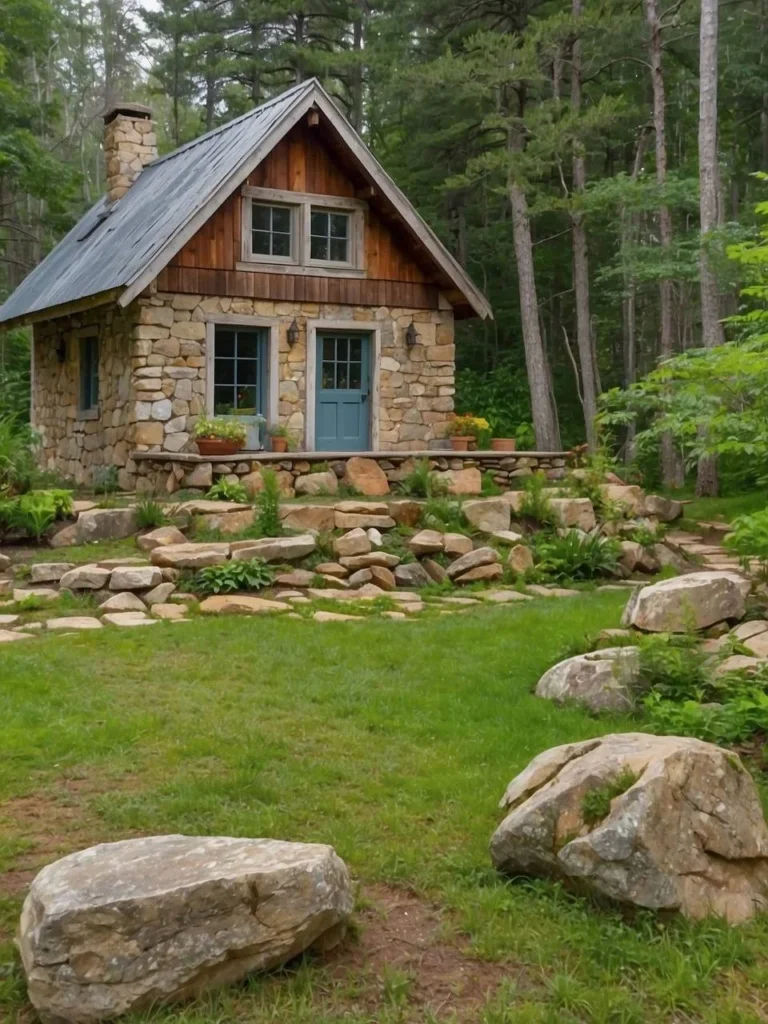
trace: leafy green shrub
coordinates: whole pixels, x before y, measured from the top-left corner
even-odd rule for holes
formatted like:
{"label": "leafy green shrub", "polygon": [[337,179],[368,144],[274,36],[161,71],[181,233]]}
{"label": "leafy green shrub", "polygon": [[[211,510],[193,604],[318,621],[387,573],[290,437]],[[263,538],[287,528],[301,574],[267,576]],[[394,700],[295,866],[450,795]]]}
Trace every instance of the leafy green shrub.
{"label": "leafy green shrub", "polygon": [[195,591],[202,594],[213,594],[226,593],[241,590],[259,590],[271,585],[275,577],[275,571],[263,559],[255,558],[247,561],[229,561],[219,565],[208,566],[198,570],[193,579],[192,586]]}
{"label": "leafy green shrub", "polygon": [[467,532],[469,524],[462,510],[460,502],[443,497],[433,497],[428,499],[422,511],[421,518],[421,525],[426,528],[434,529],[444,532],[451,532],[460,533]]}
{"label": "leafy green shrub", "polygon": [[248,495],[244,486],[239,482],[229,481],[225,479],[220,479],[206,492],[205,498],[212,500],[217,500],[240,503],[248,503]]}
{"label": "leafy green shrub", "polygon": [[481,482],[481,493],[483,497],[490,497],[497,496],[503,493],[503,489],[497,484],[493,477],[493,473],[489,471],[485,471],[482,475]]}
{"label": "leafy green shrub", "polygon": [[650,729],[659,734],[691,736],[718,744],[744,742],[756,733],[768,732],[768,694],[761,687],[744,683],[730,698],[722,701],[700,703],[694,700],[680,702],[664,699],[659,692],[650,693],[643,701]]}
{"label": "leafy green shrub", "polygon": [[646,549],[651,549],[657,544],[662,542],[664,535],[664,529],[660,526],[654,529],[644,526],[638,526],[622,534],[623,539],[629,540],[639,544]]}
{"label": "leafy green shrub", "polygon": [[554,580],[589,580],[599,577],[613,574],[617,567],[621,548],[615,539],[602,537],[597,534],[582,535],[578,530],[571,530],[564,537],[541,535],[534,539],[534,549],[538,559],[536,568],[542,574]]}
{"label": "leafy green shrub", "polygon": [[586,793],[583,798],[581,807],[583,820],[590,827],[597,825],[607,817],[610,812],[612,800],[626,792],[638,781],[639,776],[626,766],[620,773],[611,781]]}
{"label": "leafy green shrub", "polygon": [[0,416],[0,495],[12,496],[27,491],[32,485],[36,471],[36,454],[38,443],[37,436],[31,428],[21,422],[15,415]]}
{"label": "leafy green shrub", "polygon": [[163,505],[155,499],[151,497],[145,497],[137,502],[135,508],[137,525],[141,529],[153,529],[165,525],[167,518],[165,510]]}
{"label": "leafy green shrub", "polygon": [[419,498],[428,498],[446,496],[449,485],[430,467],[429,460],[425,458],[417,461],[411,471],[402,481],[401,488],[405,494]]}
{"label": "leafy green shrub", "polygon": [[7,499],[0,503],[0,528],[18,531],[26,536],[39,540],[47,528],[55,521],[69,516],[73,509],[71,492],[62,489],[50,490],[29,491],[14,498]]}
{"label": "leafy green shrub", "polygon": [[691,700],[706,701],[717,699],[719,685],[714,677],[708,656],[699,647],[694,636],[677,636],[670,634],[659,634],[640,639],[640,674],[651,690],[656,692],[664,699],[679,701]]}
{"label": "leafy green shrub", "polygon": [[548,482],[544,473],[539,471],[527,478],[523,486],[524,495],[520,510],[520,516],[533,520],[541,525],[554,525],[554,514],[548,497],[544,492]]}
{"label": "leafy green shrub", "polygon": [[752,559],[758,560],[764,568],[768,565],[768,508],[753,514],[739,516],[733,521],[731,533],[724,538],[724,546],[738,555],[743,563],[747,563]]}
{"label": "leafy green shrub", "polygon": [[265,469],[261,472],[263,487],[256,497],[257,512],[255,525],[261,537],[274,537],[282,535],[283,531],[279,510],[281,497],[278,477],[275,471],[270,469]]}

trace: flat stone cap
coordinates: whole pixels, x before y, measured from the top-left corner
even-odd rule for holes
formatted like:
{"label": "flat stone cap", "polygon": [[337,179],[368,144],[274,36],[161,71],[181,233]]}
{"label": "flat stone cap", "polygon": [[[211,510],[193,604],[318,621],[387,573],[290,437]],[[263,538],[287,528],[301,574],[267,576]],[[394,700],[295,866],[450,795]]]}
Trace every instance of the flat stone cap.
{"label": "flat stone cap", "polygon": [[108,110],[104,117],[104,124],[108,124],[120,115],[143,119],[152,119],[152,111],[150,107],[139,103],[129,102],[118,102]]}

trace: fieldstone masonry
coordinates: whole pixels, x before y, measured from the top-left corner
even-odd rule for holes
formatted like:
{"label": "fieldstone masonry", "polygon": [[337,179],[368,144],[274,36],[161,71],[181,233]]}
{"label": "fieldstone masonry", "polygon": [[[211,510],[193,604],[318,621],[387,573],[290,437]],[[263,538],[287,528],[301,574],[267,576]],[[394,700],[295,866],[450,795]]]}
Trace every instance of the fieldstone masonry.
{"label": "fieldstone masonry", "polygon": [[143,168],[158,156],[155,128],[149,108],[139,104],[124,104],[110,110],[105,116],[104,141],[104,152],[107,176],[107,200],[113,203],[126,193]]}

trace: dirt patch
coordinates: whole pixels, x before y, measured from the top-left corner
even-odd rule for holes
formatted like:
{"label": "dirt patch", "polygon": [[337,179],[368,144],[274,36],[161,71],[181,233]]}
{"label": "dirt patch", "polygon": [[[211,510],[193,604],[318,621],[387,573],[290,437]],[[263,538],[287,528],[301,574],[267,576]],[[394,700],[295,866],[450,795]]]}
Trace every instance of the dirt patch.
{"label": "dirt patch", "polygon": [[323,958],[333,982],[344,987],[357,986],[356,1007],[371,1012],[381,1009],[398,1010],[403,1022],[422,1022],[429,1012],[438,1020],[469,1022],[479,1019],[481,1011],[505,979],[527,987],[523,967],[512,963],[483,961],[467,953],[465,937],[455,935],[451,920],[439,908],[409,891],[376,884],[363,890],[368,907],[356,914],[357,936]]}
{"label": "dirt patch", "polygon": [[89,772],[58,780],[43,791],[11,799],[0,806],[0,836],[4,833],[29,844],[28,848],[14,857],[11,869],[0,874],[0,896],[22,896],[33,878],[43,866],[69,853],[112,838],[105,836],[105,824],[86,807],[90,799],[118,785],[122,788],[131,784],[131,780],[117,782]]}

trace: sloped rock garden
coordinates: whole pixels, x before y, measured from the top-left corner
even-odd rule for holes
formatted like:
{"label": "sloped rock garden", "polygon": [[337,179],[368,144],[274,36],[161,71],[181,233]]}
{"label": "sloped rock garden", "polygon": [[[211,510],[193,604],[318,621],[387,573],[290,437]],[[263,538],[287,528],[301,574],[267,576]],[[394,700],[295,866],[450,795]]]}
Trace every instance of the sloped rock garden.
{"label": "sloped rock garden", "polygon": [[[292,483],[305,497],[286,500],[279,474],[265,468],[246,482],[221,477],[204,496],[169,503],[152,498],[62,501],[63,524],[48,533],[58,557],[46,561],[0,556],[1,642],[13,642],[43,630],[99,629],[103,625],[127,627],[185,621],[197,614],[289,614],[318,621],[352,620],[379,614],[404,620],[420,612],[454,614],[486,602],[508,605],[538,597],[567,597],[593,585],[624,586],[657,573],[689,572],[697,568],[697,556],[665,540],[665,524],[680,516],[682,505],[584,469],[575,469],[554,488],[542,473],[526,477],[521,490],[500,492],[491,480],[477,479],[486,496],[453,495],[454,483],[424,460],[392,490],[377,462],[361,458],[347,461],[344,480],[323,467]],[[99,545],[122,540],[136,548],[123,556],[99,559]],[[67,548],[77,552],[77,560],[67,561]],[[80,563],[92,551],[94,560]]]}

